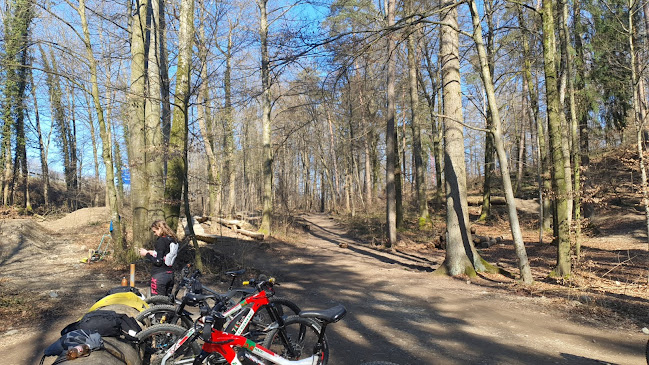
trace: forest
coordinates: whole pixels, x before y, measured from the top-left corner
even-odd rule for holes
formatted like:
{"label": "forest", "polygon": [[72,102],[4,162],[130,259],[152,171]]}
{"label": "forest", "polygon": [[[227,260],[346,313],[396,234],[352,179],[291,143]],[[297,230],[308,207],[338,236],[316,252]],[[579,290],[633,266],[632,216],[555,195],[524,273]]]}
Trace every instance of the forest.
{"label": "forest", "polygon": [[0,171],[3,204],[27,215],[105,205],[110,208],[117,257],[125,261],[151,239],[150,222],[164,218],[174,229],[182,216],[234,217],[242,212],[259,214],[258,232],[271,236],[285,217],[300,211],[333,212],[344,215],[375,214],[383,219],[381,244],[387,249],[396,245],[405,220],[416,220],[416,230],[431,230],[434,215],[443,215],[446,257],[438,272],[451,275],[498,270],[481,257],[472,241],[468,209],[468,190],[481,191],[481,222],[491,219],[492,198],[504,196],[521,282],[533,282],[514,199],[537,199],[542,203],[537,226],[552,233],[557,252],[553,277],[569,278],[573,259],[579,257],[584,204],[590,203],[582,191],[591,157],[610,147],[633,146],[649,231],[649,197],[643,147],[647,117],[649,3],[636,0],[439,1],[275,0],[85,1],[7,0],[3,6],[0,69],[1,114]]}

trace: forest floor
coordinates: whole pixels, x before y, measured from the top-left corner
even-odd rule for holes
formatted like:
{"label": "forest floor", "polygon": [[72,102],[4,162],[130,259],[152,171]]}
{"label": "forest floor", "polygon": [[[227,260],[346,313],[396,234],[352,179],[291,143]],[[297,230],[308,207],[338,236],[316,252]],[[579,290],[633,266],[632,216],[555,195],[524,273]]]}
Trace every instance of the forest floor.
{"label": "forest floor", "polygon": [[[201,244],[201,253],[207,268],[203,283],[213,288],[223,288],[226,284],[220,274],[233,267],[246,267],[250,276],[263,272],[279,278],[278,295],[292,299],[303,308],[325,308],[341,302],[349,311],[344,319],[328,328],[332,365],[357,365],[364,361],[383,360],[403,365],[413,364],[643,364],[647,337],[640,330],[649,324],[649,289],[647,285],[649,261],[644,214],[636,208],[637,192],[632,197],[633,186],[626,187],[621,177],[629,172],[621,169],[618,175],[608,173],[606,178],[611,180],[592,189],[587,201],[597,207],[589,216],[582,245],[583,253],[569,281],[559,282],[546,278],[556,262],[556,249],[547,235],[540,241],[531,216],[526,216],[526,211],[535,209],[533,200],[519,201],[525,242],[535,281],[533,285],[524,286],[517,282],[517,261],[506,220],[497,217],[488,223],[473,223],[477,235],[503,238],[499,244],[479,250],[484,259],[510,272],[510,276],[497,274],[452,278],[440,277],[430,274],[444,261],[444,251],[433,246],[427,239],[432,233],[401,232],[400,243],[393,251],[382,250],[378,241],[358,233],[357,221],[320,214],[304,214],[286,240],[251,241],[219,225],[205,226],[207,231],[221,236],[216,244]],[[79,262],[92,249],[96,249],[108,228],[109,215],[104,208],[85,208],[56,220],[22,219],[10,211],[0,212],[0,351],[4,365],[37,364],[45,347],[58,338],[60,329],[78,318],[110,288],[117,286],[123,276],[128,276],[128,267],[114,265],[110,260],[89,264]],[[148,286],[147,265],[137,261],[136,284],[142,290]],[[190,249],[179,257],[180,264],[192,258]],[[474,219],[478,210],[471,208]]]}
{"label": "forest floor", "polygon": [[[591,274],[602,279],[579,284],[554,283],[544,279],[552,265],[552,246],[547,244],[527,244],[536,282],[528,288],[503,275],[484,275],[475,279],[435,277],[430,274],[444,259],[444,251],[416,244],[403,244],[391,253],[349,236],[347,229],[328,215],[310,214],[302,217],[303,226],[309,230],[299,234],[299,244],[272,240],[260,242],[237,237],[226,228],[206,227],[223,236],[218,243],[201,247],[205,262],[216,271],[203,280],[208,286],[223,287],[217,271],[235,263],[253,269],[249,273],[264,272],[276,276],[281,284],[277,294],[292,299],[304,308],[324,308],[342,302],[350,311],[343,320],[328,328],[332,364],[355,365],[368,360],[386,360],[401,364],[640,364],[644,362],[644,346],[648,338],[639,331],[647,321],[647,287],[638,283],[646,279],[646,245],[639,229],[643,216],[626,217],[622,226],[584,241],[584,262],[575,269],[585,281]],[[103,232],[107,231],[107,213],[99,207],[76,212],[58,221],[38,222],[32,219],[7,219],[0,221],[2,243],[0,282],[0,349],[5,365],[37,364],[43,349],[57,338],[59,330],[80,316],[108,289],[117,285],[128,272],[126,267],[113,267],[109,261],[90,264],[79,263],[90,248],[96,248]],[[480,251],[486,259],[514,272],[516,265],[511,244],[505,239],[502,244]],[[137,287],[146,288],[146,265],[138,265]]]}

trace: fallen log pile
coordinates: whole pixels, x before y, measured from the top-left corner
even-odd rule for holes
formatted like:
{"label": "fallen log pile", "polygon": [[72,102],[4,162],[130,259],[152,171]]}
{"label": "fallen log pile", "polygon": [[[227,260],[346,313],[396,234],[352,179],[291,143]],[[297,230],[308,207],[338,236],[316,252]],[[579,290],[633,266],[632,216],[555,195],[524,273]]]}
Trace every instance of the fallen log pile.
{"label": "fallen log pile", "polygon": [[239,220],[220,218],[209,218],[207,219],[227,227],[235,232],[243,235],[249,237],[259,240],[264,240],[265,236],[263,233],[250,231],[243,228],[244,222]]}

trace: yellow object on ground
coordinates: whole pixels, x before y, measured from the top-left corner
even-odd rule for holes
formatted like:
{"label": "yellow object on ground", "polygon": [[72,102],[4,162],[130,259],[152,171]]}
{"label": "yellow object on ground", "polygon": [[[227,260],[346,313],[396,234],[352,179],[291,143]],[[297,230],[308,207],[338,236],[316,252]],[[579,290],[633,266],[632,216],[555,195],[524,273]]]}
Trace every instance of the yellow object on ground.
{"label": "yellow object on ground", "polygon": [[106,296],[101,299],[94,304],[87,312],[91,312],[99,308],[117,304],[121,305],[125,305],[134,308],[140,312],[148,308],[149,306],[146,302],[133,292],[124,292],[122,293],[117,293]]}

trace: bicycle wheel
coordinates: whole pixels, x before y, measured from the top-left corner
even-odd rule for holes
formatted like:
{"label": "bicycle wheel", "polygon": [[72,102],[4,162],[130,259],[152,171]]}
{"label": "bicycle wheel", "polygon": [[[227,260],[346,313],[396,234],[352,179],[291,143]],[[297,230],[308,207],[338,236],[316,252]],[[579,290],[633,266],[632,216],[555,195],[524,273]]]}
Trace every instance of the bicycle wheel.
{"label": "bicycle wheel", "polygon": [[[267,332],[269,331],[269,325],[275,322],[272,318],[269,311],[275,311],[280,318],[284,318],[290,315],[299,315],[300,309],[296,304],[289,300],[284,298],[276,298],[274,297],[269,299],[270,305],[265,305],[259,308],[250,321],[247,328],[245,328],[239,333],[253,341],[259,343],[263,341]],[[224,332],[235,333],[239,327],[241,321],[249,312],[252,308],[247,308],[238,314],[230,322]]]}
{"label": "bicycle wheel", "polygon": [[141,323],[146,327],[159,324],[172,324],[184,327],[186,329],[193,326],[193,321],[185,315],[176,315],[176,307],[172,305],[157,305],[146,309],[138,314],[135,319]]}
{"label": "bicycle wheel", "polygon": [[[175,344],[185,333],[187,329],[176,325],[168,324],[159,324],[150,327],[138,333],[138,350],[142,359],[142,365],[159,365],[164,357],[167,350]],[[166,364],[180,365],[181,364],[192,364],[195,356],[199,354],[201,349],[199,345],[190,338],[169,358],[167,359]]]}
{"label": "bicycle wheel", "polygon": [[169,296],[163,295],[155,295],[145,299],[145,302],[150,305],[148,306],[165,305],[173,305],[173,301]]}
{"label": "bicycle wheel", "polygon": [[[262,346],[289,360],[298,360],[307,358],[313,355],[318,343],[321,327],[316,321],[306,318],[302,318],[298,316],[290,316],[285,319],[283,327],[274,328],[268,332]],[[329,350],[327,341],[325,336],[319,350],[315,354],[318,358],[317,365],[326,365],[328,360]]]}

